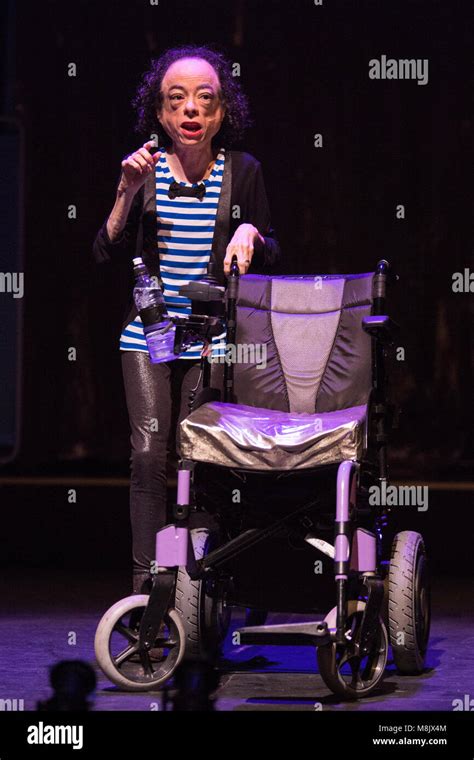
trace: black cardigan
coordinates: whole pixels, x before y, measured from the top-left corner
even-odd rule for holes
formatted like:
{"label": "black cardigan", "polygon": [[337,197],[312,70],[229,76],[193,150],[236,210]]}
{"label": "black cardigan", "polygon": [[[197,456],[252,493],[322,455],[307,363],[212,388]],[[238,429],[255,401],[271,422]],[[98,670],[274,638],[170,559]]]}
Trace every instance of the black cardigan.
{"label": "black cardigan", "polygon": [[[215,263],[215,275],[220,284],[225,284],[223,265],[227,246],[238,226],[244,223],[253,224],[264,238],[266,244],[256,241],[249,273],[270,274],[281,258],[281,250],[271,223],[268,201],[260,162],[246,152],[226,150],[222,183],[216,219],[212,249],[212,258]],[[155,177],[153,172],[134,197],[125,226],[118,238],[111,242],[106,229],[107,218],[97,234],[93,244],[93,256],[97,263],[111,262],[125,256],[141,256],[152,275],[160,276],[156,218]],[[123,324],[123,328],[138,315],[132,296]]]}

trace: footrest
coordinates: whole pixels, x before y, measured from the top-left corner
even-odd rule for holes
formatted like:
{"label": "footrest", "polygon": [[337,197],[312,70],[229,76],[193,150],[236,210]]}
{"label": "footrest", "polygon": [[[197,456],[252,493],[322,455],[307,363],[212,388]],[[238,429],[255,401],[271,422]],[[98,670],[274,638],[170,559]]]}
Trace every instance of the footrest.
{"label": "footrest", "polygon": [[331,642],[331,636],[325,621],[310,622],[256,626],[238,629],[241,644],[274,645],[315,646],[327,644]]}

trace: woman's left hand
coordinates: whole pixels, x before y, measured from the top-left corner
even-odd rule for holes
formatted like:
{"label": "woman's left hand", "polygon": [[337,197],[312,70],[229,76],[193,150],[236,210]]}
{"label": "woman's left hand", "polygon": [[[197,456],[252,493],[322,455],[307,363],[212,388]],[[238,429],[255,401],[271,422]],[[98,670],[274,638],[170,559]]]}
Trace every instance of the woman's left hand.
{"label": "woman's left hand", "polygon": [[254,245],[259,240],[264,246],[265,242],[264,239],[255,226],[247,223],[242,223],[236,230],[226,250],[226,255],[224,261],[224,273],[227,277],[230,273],[230,268],[233,255],[237,255],[237,259],[240,273],[242,275],[248,271],[254,252]]}

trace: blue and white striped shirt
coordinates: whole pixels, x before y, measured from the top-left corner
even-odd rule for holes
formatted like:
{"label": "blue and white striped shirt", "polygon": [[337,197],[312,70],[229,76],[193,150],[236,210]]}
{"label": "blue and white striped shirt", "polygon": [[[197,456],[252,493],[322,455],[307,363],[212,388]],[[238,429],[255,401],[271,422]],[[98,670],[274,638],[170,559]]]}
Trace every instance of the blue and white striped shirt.
{"label": "blue and white striped shirt", "polygon": [[[207,190],[201,201],[197,197],[178,196],[172,200],[168,196],[169,186],[174,180],[166,159],[166,150],[162,146],[160,158],[155,167],[157,228],[161,278],[163,282],[163,294],[169,316],[187,315],[191,313],[191,300],[178,295],[179,288],[193,280],[197,280],[207,273],[211,252],[216,216],[222,181],[225,157],[225,149],[221,148],[218,154],[212,171],[208,178],[203,181]],[[138,316],[124,328],[120,337],[120,349],[124,351],[139,351],[148,353],[141,317]],[[212,339],[212,357],[225,355],[225,331]],[[189,347],[180,358],[199,359],[204,343],[198,342]],[[179,184],[190,187],[195,186],[200,183],[179,182]]]}

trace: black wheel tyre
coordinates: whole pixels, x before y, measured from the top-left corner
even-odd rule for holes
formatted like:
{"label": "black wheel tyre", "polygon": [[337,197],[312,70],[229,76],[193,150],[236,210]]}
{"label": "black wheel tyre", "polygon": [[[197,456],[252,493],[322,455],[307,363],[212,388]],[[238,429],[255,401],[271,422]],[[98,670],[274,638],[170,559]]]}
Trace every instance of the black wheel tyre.
{"label": "black wheel tyre", "polygon": [[383,580],[384,589],[384,593],[381,608],[381,616],[384,623],[388,631],[389,628],[388,603],[389,595],[389,576],[387,570],[387,573]]}
{"label": "black wheel tyre", "polygon": [[392,547],[389,575],[389,597],[388,610],[390,642],[396,667],[403,674],[416,674],[423,671],[429,638],[431,612],[430,597],[430,587],[426,551],[422,536],[415,531],[404,531],[396,534]]}
{"label": "black wheel tyre", "polygon": [[[176,584],[175,607],[180,616],[185,632],[185,648],[184,659],[188,661],[208,661],[218,654],[220,645],[226,635],[230,621],[230,609],[225,606],[224,589],[209,589],[207,580],[191,580],[185,568],[181,567],[178,571]],[[211,537],[208,529],[193,529],[191,534],[196,560],[207,555],[211,549]]]}

